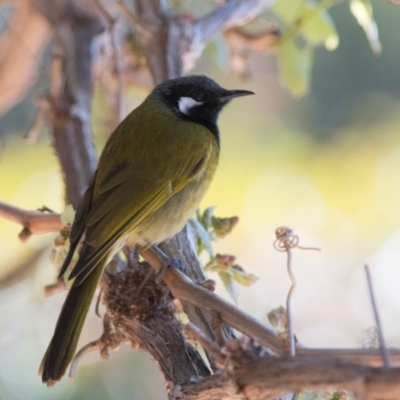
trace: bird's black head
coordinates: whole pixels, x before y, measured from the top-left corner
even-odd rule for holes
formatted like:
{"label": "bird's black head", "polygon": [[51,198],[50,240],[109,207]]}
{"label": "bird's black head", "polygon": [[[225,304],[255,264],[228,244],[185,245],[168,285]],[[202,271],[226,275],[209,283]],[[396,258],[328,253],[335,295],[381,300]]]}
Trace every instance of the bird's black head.
{"label": "bird's black head", "polygon": [[153,93],[160,97],[162,102],[178,117],[189,121],[201,124],[209,129],[216,137],[219,141],[219,133],[217,125],[217,119],[219,114],[225,105],[232,99],[236,97],[254,94],[253,92],[242,90],[228,90],[223,88],[211,79],[205,76],[201,76],[193,75],[169,80],[159,85],[155,88]]}

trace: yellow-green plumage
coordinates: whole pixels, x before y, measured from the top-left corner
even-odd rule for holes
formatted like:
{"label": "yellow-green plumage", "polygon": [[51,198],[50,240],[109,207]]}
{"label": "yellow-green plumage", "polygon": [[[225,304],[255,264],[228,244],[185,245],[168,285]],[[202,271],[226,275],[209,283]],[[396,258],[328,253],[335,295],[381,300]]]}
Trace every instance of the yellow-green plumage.
{"label": "yellow-green plumage", "polygon": [[[62,377],[74,355],[82,327],[98,282],[108,261],[125,242],[146,246],[156,244],[172,236],[182,229],[186,221],[194,212],[209,186],[218,164],[219,150],[218,137],[211,124],[210,130],[202,122],[192,121],[165,102],[160,94],[155,91],[119,125],[108,141],[99,160],[98,169],[77,211],[71,233],[71,247],[60,273],[64,273],[80,240],[84,235],[84,243],[77,262],[70,275],[75,280],[68,294],[60,314],[53,337],[44,356],[40,369],[43,382],[52,385]],[[192,77],[211,85],[205,96],[212,95],[212,90],[216,90],[219,96],[229,92],[204,77]],[[190,77],[169,81],[173,83],[190,82]],[[217,97],[215,119],[222,108]],[[167,86],[166,99],[176,88]]]}

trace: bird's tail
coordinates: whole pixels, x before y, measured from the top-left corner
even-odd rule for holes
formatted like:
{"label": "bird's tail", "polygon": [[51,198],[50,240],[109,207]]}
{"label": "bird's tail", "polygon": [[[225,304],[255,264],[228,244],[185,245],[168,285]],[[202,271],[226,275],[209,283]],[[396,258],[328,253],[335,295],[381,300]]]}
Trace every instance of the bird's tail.
{"label": "bird's tail", "polygon": [[40,365],[39,372],[42,376],[42,381],[49,386],[51,386],[61,379],[74,356],[83,325],[87,314],[99,280],[101,276],[106,262],[106,257],[96,267],[86,278],[85,280],[78,285],[73,284],[70,289],[67,296],[58,319],[53,336]]}

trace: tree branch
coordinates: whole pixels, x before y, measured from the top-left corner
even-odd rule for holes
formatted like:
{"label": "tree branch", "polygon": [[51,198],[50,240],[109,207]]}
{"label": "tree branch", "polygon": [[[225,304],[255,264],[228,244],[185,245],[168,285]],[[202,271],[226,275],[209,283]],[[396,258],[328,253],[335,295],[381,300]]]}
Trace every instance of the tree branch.
{"label": "tree branch", "polygon": [[208,399],[229,400],[270,400],[281,396],[288,392],[309,391],[345,390],[353,392],[358,399],[398,400],[400,396],[400,368],[388,369],[366,367],[361,365],[342,362],[330,359],[307,357],[285,358],[265,357],[246,363],[236,363],[223,374],[217,374],[205,379],[193,386],[183,387],[181,400],[203,400]]}
{"label": "tree branch", "polygon": [[59,214],[39,211],[28,211],[14,206],[4,202],[0,201],[0,217],[17,223],[23,226],[23,229],[19,235],[19,239],[24,242],[33,234],[40,234],[61,231],[62,226]]}
{"label": "tree branch", "polygon": [[201,43],[206,44],[219,32],[237,26],[243,25],[257,17],[265,8],[272,6],[275,0],[229,0],[203,17],[198,19],[193,25],[192,29],[193,41],[196,45]]}
{"label": "tree branch", "polygon": [[48,98],[49,106],[46,114],[52,128],[53,146],[60,163],[64,180],[66,193],[66,203],[71,204],[76,208],[93,175],[97,165],[97,156],[93,143],[91,128],[91,105],[93,82],[92,70],[94,41],[98,34],[104,31],[106,25],[104,19],[94,3],[92,7],[97,11],[91,13],[82,7],[86,2],[80,6],[73,2],[59,0],[51,2],[43,0],[34,0],[37,7],[47,19],[53,28],[56,52],[52,64],[60,67],[53,68],[52,87]]}
{"label": "tree branch", "polygon": [[29,0],[19,0],[13,2],[14,8],[14,14],[5,33],[1,36],[0,45],[0,116],[4,114],[24,97],[28,89],[36,82],[38,65],[40,65],[41,55],[50,35],[50,31],[49,26],[43,16],[39,14],[31,4]]}
{"label": "tree branch", "polygon": [[[223,312],[221,316],[224,321],[233,326],[245,334],[258,340],[263,344],[280,354],[282,353],[282,344],[277,342],[273,332],[263,325],[256,321],[250,316],[250,324],[256,322],[254,332],[252,325],[242,328],[248,322],[246,314],[208,290],[193,282],[179,271],[173,268],[168,268],[163,277],[176,298],[193,305],[201,311],[202,309]],[[28,227],[30,234],[20,240],[26,240],[33,234],[38,234],[61,231],[62,227],[59,213],[46,213],[39,211],[28,211],[0,201],[0,217]],[[302,356],[335,359],[372,366],[382,366],[382,360],[379,349],[368,348],[362,349],[322,349],[297,347],[297,355]],[[143,255],[154,269],[158,271],[162,264],[159,258],[152,250],[143,250]],[[400,365],[400,349],[390,349],[391,362]],[[203,325],[197,325],[198,321],[194,323],[210,338],[214,340],[213,333],[209,334],[203,329]],[[261,341],[257,332],[267,330],[261,333]],[[183,259],[184,265],[189,260]],[[272,337],[272,344],[267,341]],[[209,322],[203,322],[206,327]]]}

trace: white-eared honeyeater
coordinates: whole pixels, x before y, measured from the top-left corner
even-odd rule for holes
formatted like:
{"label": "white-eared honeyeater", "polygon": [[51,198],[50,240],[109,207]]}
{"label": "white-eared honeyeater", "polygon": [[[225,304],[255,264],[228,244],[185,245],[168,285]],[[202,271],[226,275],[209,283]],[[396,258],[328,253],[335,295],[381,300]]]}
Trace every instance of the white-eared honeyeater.
{"label": "white-eared honeyeater", "polygon": [[99,160],[98,168],[77,210],[71,231],[70,248],[59,275],[64,274],[79,243],[84,239],[78,260],[68,278],[74,280],[63,306],[52,338],[40,366],[43,381],[50,386],[60,380],[74,356],[81,331],[99,280],[108,261],[126,243],[147,246],[157,244],[180,231],[189,217],[193,214],[209,186],[217,167],[220,149],[220,142],[217,118],[224,106],[233,98],[254,93],[243,90],[226,90],[205,76],[188,76],[167,81],[157,86],[142,103],[123,120],[109,138]]}

